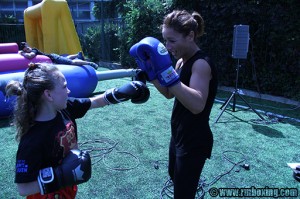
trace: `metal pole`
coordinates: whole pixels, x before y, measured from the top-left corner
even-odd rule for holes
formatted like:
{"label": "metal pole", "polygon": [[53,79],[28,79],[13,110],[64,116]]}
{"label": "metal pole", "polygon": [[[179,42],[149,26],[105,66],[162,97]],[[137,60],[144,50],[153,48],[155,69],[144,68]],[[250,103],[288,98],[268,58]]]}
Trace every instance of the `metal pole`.
{"label": "metal pole", "polygon": [[138,69],[115,69],[117,70],[100,71],[96,71],[96,74],[98,81],[114,79],[126,77],[135,77],[137,73]]}

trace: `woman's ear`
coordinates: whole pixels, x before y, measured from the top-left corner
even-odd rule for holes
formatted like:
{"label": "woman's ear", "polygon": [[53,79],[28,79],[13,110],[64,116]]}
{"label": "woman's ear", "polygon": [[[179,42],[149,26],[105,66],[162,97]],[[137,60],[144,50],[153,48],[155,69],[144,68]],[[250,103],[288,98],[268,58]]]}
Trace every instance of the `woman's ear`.
{"label": "woman's ear", "polygon": [[43,95],[44,98],[45,96],[45,99],[49,101],[53,101],[53,100],[50,90],[46,90],[48,89],[44,90]]}
{"label": "woman's ear", "polygon": [[190,32],[187,36],[188,40],[190,41],[194,41],[195,35],[194,31],[190,31]]}

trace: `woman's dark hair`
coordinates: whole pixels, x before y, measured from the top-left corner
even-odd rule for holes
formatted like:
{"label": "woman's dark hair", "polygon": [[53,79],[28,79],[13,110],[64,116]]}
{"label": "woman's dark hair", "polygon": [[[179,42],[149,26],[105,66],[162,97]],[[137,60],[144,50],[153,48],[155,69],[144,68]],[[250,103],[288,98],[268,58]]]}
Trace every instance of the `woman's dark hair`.
{"label": "woman's dark hair", "polygon": [[195,11],[191,14],[185,10],[174,10],[174,11],[165,16],[164,20],[163,21],[162,27],[172,28],[176,31],[186,36],[192,31],[193,31],[195,35],[195,39],[203,35],[204,33],[204,21],[200,14],[196,12]]}

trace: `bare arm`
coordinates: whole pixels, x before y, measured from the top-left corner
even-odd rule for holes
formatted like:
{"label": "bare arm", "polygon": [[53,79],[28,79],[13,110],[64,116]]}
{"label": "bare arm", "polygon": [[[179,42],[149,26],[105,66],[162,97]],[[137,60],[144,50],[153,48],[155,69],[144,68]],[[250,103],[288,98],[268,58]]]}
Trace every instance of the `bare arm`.
{"label": "bare arm", "polygon": [[170,99],[174,97],[174,96],[170,91],[168,88],[168,87],[161,86],[161,85],[157,79],[156,79],[152,81],[151,82],[162,95],[168,99]]}
{"label": "bare arm", "polygon": [[25,58],[32,59],[37,55],[33,52],[30,52],[26,53],[28,52],[19,51],[19,54],[25,57]]}
{"label": "bare arm", "polygon": [[189,87],[182,83],[181,82],[173,86],[168,88],[168,92],[173,94],[186,108],[192,112],[192,113],[197,114],[203,111],[204,108],[207,100],[209,89],[209,84],[211,77],[211,69],[209,65],[205,60],[201,59],[199,59],[193,64],[192,69],[192,73]]}
{"label": "bare arm", "polygon": [[102,95],[98,95],[94,97],[92,97],[90,98],[91,102],[91,106],[90,109],[96,108],[103,107],[109,104],[105,101],[104,96],[104,94],[100,94]]}
{"label": "bare arm", "polygon": [[40,193],[40,189],[37,181],[32,181],[34,182],[24,183],[18,183],[17,185],[18,191],[21,196],[26,196],[38,193]]}

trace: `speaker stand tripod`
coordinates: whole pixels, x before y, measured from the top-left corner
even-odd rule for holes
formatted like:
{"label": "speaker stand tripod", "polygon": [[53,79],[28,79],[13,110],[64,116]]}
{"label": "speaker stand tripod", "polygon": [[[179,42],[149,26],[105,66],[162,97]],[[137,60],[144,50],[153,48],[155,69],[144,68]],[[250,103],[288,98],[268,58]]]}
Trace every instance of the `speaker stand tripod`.
{"label": "speaker stand tripod", "polygon": [[225,101],[221,107],[220,106],[221,111],[218,116],[215,122],[216,124],[220,118],[233,98],[232,111],[235,112],[236,100],[236,96],[240,97],[247,105],[253,111],[263,120],[265,120],[251,105],[247,102],[245,98],[240,95],[240,92],[238,88],[238,80],[240,64],[239,63],[239,58],[237,61],[236,72],[236,76],[235,89],[232,93],[230,97]]}

